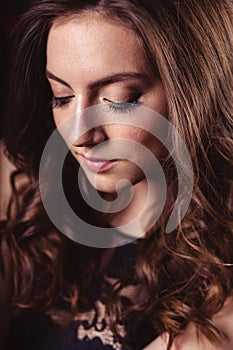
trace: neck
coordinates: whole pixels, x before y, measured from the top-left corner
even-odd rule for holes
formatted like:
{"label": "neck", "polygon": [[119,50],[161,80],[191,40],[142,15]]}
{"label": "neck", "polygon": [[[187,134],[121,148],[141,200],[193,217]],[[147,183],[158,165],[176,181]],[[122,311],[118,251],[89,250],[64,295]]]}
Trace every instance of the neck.
{"label": "neck", "polygon": [[127,195],[129,199],[130,189],[124,188],[121,189],[118,194],[108,194],[102,193],[101,195],[106,202],[105,206],[102,210],[104,219],[108,226],[117,228],[120,231],[128,235],[138,235],[134,238],[142,237],[155,223],[156,219],[159,215],[161,207],[161,193],[160,186],[154,182],[149,191],[148,190],[149,186],[147,181],[144,179],[133,186],[133,193],[130,202],[124,208],[111,213],[108,211],[113,211],[113,209],[122,208],[122,205],[127,203]]}

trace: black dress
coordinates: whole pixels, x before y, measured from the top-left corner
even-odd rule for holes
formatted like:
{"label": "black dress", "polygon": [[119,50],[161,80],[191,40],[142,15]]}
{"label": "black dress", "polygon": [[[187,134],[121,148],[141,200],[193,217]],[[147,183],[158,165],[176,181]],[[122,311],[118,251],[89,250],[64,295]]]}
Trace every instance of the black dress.
{"label": "black dress", "polygon": [[[91,350],[119,350],[124,349],[112,331],[105,313],[105,295],[110,283],[118,278],[126,270],[130,271],[134,268],[136,244],[135,242],[116,249],[109,269],[107,275],[103,279],[97,294],[95,288],[91,292],[96,294],[94,305],[93,309],[87,312],[78,314],[64,329],[60,324],[63,318],[68,316],[68,312],[63,307],[55,313],[44,314],[33,311],[26,311],[12,323],[7,345],[6,350]],[[136,312],[131,314],[124,326],[119,322],[117,325],[118,332],[127,339],[127,342],[132,350],[142,349],[157,336],[155,331],[150,324],[150,321],[139,312]],[[130,285],[126,292],[126,295],[121,295],[125,300],[133,298],[135,293],[137,294],[137,288]]]}

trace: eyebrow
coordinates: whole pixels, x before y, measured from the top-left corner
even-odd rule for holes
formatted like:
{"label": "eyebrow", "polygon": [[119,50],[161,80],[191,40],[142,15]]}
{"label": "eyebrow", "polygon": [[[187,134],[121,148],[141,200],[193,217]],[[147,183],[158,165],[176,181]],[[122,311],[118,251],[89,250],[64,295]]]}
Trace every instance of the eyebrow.
{"label": "eyebrow", "polygon": [[[133,72],[127,72],[125,73],[120,73],[114,74],[110,76],[105,77],[94,82],[88,84],[88,88],[92,90],[93,89],[99,88],[108,85],[119,82],[124,81],[131,79],[141,79],[145,80],[149,78],[146,74]],[[47,78],[54,80],[72,89],[70,85],[66,82],[48,71],[46,71],[46,74]]]}

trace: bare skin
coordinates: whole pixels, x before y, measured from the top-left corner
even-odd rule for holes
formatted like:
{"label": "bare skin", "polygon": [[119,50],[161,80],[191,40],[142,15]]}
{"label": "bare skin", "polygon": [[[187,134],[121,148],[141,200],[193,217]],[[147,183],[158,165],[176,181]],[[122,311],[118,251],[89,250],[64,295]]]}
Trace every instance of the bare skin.
{"label": "bare skin", "polygon": [[[229,297],[226,301],[224,306],[222,310],[213,317],[214,324],[222,331],[225,337],[221,344],[214,345],[209,342],[202,334],[197,338],[197,333],[195,325],[191,323],[188,325],[183,334],[177,337],[172,345],[171,350],[232,350],[233,346],[233,334],[232,330],[233,320],[233,297]],[[167,345],[168,341],[168,334],[163,334],[146,347],[144,350],[166,350]]]}

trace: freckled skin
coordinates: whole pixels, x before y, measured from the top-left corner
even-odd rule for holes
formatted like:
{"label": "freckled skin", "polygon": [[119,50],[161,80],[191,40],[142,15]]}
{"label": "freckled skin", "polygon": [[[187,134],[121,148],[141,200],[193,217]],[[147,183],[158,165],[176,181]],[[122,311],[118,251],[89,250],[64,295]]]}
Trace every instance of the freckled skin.
{"label": "freckled skin", "polygon": [[[118,102],[127,102],[132,96],[132,85],[140,92],[140,104],[155,110],[161,114],[166,115],[166,103],[164,91],[161,82],[152,80],[148,72],[146,62],[134,33],[120,24],[111,23],[103,19],[87,16],[83,18],[78,17],[65,22],[55,22],[49,33],[47,48],[47,70],[67,83],[69,87],[49,78],[54,96],[58,97],[73,96],[69,102],[64,107],[54,107],[53,112],[55,123],[58,127],[65,120],[79,111],[96,104],[103,103],[103,99]],[[81,155],[84,155],[95,146],[104,141],[116,138],[120,138],[133,140],[148,147],[155,155],[159,153],[158,145],[148,132],[129,125],[103,125],[80,137],[77,147],[70,149],[77,161],[81,162]],[[133,185],[144,179],[141,170],[134,164],[126,160],[121,160],[112,168],[105,172],[95,174],[95,187],[100,191],[110,193],[114,192],[118,181],[123,178],[127,178]],[[89,89],[90,84],[102,78],[125,72],[133,72],[144,74],[146,78],[131,78],[103,86],[93,90]],[[92,173],[83,167],[90,181]]]}

